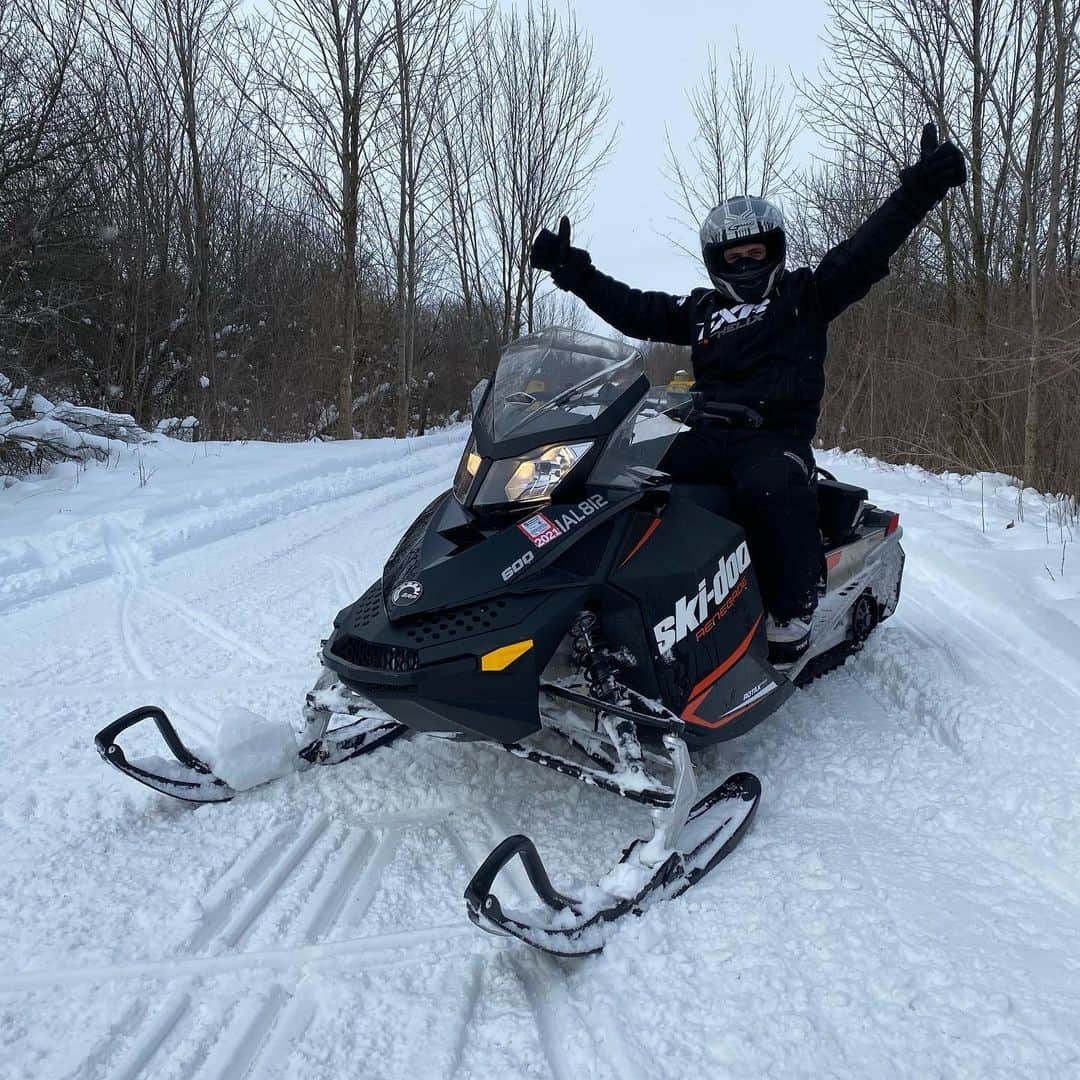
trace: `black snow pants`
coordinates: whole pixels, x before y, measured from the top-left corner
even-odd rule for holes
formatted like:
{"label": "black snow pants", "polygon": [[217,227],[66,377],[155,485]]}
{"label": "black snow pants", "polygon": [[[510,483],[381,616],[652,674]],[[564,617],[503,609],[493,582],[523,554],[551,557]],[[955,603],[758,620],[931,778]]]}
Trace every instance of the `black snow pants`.
{"label": "black snow pants", "polygon": [[812,452],[807,441],[795,436],[767,430],[725,429],[710,426],[678,434],[659,466],[676,481],[732,485],[738,519],[746,532],[766,611],[779,621],[809,616],[816,607],[821,558],[816,485]]}

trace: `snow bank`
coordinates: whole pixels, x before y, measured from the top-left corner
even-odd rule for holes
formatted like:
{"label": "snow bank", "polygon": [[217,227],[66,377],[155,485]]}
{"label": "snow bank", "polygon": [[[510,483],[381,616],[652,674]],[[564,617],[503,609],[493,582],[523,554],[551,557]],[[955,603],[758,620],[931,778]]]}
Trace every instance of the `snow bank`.
{"label": "snow bank", "polygon": [[55,404],[39,393],[28,398],[27,387],[15,387],[9,378],[0,373],[0,469],[17,475],[56,461],[108,460],[115,440],[125,443],[143,443],[149,438],[131,416],[64,402]]}

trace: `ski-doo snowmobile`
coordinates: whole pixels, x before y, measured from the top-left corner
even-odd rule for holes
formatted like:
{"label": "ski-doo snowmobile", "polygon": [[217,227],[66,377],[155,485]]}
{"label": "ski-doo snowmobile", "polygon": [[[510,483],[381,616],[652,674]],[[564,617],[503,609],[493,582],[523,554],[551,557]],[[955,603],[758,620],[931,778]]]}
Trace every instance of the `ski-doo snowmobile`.
{"label": "ski-doo snowmobile", "polygon": [[[903,566],[898,516],[869,504],[867,491],[820,474],[821,596],[808,652],[787,668],[770,663],[761,598],[743,529],[732,518],[731,492],[721,486],[678,484],[657,468],[673,437],[688,424],[760,425],[754,410],[695,398],[652,397],[641,354],[625,344],[565,329],[550,329],[509,344],[494,373],[473,391],[473,429],[453,482],[410,526],[369,591],[339,613],[322,650],[323,673],[307,699],[298,754],[299,767],[345,761],[413,732],[489,742],[523,759],[653,808],[653,835],[630,845],[605,879],[574,898],[554,890],[532,840],[514,835],[497,846],[471,879],[465,894],[468,914],[477,925],[563,956],[599,951],[615,919],[687,890],[732,850],[751,822],[761,791],[755,776],[739,772],[699,799],[691,752],[743,734],[781,706],[798,686],[843,661],[897,605]],[[236,793],[184,744],[161,710],[150,707],[130,712],[99,733],[96,744],[106,761],[160,792],[195,802],[226,800]],[[497,875],[518,855],[541,905],[527,915],[505,909],[493,891]],[[120,732],[146,719],[154,721],[176,761],[128,760],[116,740]]]}

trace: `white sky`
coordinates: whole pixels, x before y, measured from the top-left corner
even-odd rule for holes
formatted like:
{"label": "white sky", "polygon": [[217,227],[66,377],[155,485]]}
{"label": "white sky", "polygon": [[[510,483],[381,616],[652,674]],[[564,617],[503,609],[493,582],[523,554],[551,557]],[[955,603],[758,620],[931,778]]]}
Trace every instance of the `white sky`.
{"label": "white sky", "polygon": [[[580,26],[592,37],[595,59],[605,74],[611,95],[611,118],[618,126],[617,142],[609,162],[597,178],[588,219],[574,223],[573,243],[587,248],[600,269],[636,287],[681,292],[708,283],[703,269],[678,252],[661,234],[680,230],[663,173],[666,123],[676,146],[684,146],[692,133],[685,93],[704,77],[709,47],[715,48],[723,65],[738,33],[745,51],[779,73],[814,74],[824,53],[820,38],[827,17],[824,0],[569,0]],[[689,247],[696,247],[697,238],[682,227],[682,237]]]}

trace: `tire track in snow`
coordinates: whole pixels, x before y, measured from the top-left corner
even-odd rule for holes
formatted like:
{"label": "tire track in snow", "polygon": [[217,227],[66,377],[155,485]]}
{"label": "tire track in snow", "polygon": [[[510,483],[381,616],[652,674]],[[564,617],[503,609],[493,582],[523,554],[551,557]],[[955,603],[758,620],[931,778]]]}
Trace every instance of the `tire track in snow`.
{"label": "tire track in snow", "polygon": [[130,545],[126,543],[116,523],[106,521],[104,527],[104,541],[109,558],[120,581],[120,595],[118,609],[119,636],[122,648],[130,667],[144,680],[153,680],[154,671],[139,648],[131,625],[130,610],[134,595],[140,584],[141,572]]}
{"label": "tire track in snow", "polygon": [[463,1063],[469,1033],[472,1028],[483,989],[484,960],[478,956],[469,961],[465,984],[464,1005],[457,1026],[457,1032],[451,1052],[447,1076],[454,1077],[460,1073]]}
{"label": "tire track in snow", "polygon": [[184,982],[184,989],[168,997],[163,1004],[156,1008],[140,1000],[126,1010],[81,1062],[63,1074],[65,1080],[95,1080],[106,1075],[112,1080],[135,1080],[146,1075],[145,1068],[184,1018],[191,1006],[190,983]]}
{"label": "tire track in snow", "polygon": [[[431,953],[414,951],[420,945],[437,945],[459,938],[473,942],[472,947],[466,946],[464,956],[476,953],[477,930],[463,916],[459,921],[300,946],[284,946],[201,957],[171,957],[164,959],[32,971],[0,976],[0,993],[49,987],[66,988],[150,979],[167,982],[187,978],[203,978],[240,972],[261,971],[291,973],[307,967],[329,970],[360,971],[385,968],[389,969],[431,965]],[[401,949],[414,950],[413,955],[400,958]]]}
{"label": "tire track in snow", "polygon": [[[106,521],[104,536],[109,556],[126,587],[125,598],[127,612],[136,591],[142,596],[151,598],[159,603],[170,616],[179,615],[206,640],[230,653],[242,653],[258,665],[271,666],[281,662],[281,658],[274,657],[258,646],[250,643],[223,626],[210,616],[198,611],[181,598],[147,582],[145,578],[144,567],[148,561],[145,553],[131,535],[118,522]],[[121,620],[126,631],[125,644],[130,657],[134,652],[129,615]],[[140,656],[136,667],[150,669],[150,665]]]}
{"label": "tire track in snow", "polygon": [[241,1000],[226,1027],[211,1044],[210,1050],[194,1070],[213,1080],[241,1080],[252,1075],[252,1066],[260,1055],[275,1023],[289,1001],[288,991],[278,983],[271,987],[263,1001],[255,997]]}

